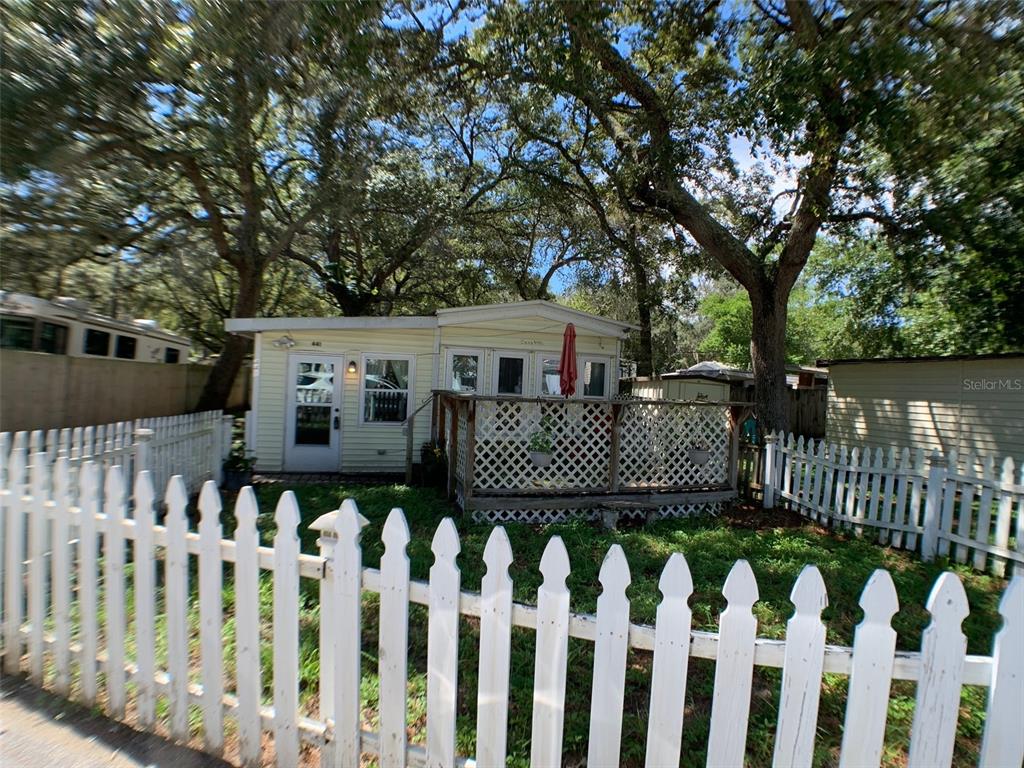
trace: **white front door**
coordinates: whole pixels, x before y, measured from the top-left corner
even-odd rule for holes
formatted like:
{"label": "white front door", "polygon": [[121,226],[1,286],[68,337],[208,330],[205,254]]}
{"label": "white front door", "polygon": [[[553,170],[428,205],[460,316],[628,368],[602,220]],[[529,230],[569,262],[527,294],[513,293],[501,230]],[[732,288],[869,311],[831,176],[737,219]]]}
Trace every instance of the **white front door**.
{"label": "white front door", "polygon": [[289,358],[286,422],[285,470],[297,472],[340,472],[342,368],[342,358],[319,355],[292,354]]}

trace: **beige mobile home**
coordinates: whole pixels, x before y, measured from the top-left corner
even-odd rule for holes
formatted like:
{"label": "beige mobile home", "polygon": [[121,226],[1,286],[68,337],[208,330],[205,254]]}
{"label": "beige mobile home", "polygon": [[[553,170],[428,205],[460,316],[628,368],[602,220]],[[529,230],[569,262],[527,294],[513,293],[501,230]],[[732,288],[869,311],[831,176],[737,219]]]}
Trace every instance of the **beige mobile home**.
{"label": "beige mobile home", "polygon": [[937,449],[946,455],[955,448],[963,458],[969,453],[1001,459],[1009,455],[1016,460],[1024,455],[1024,354],[1008,355],[848,360],[827,361],[829,372],[827,439],[837,444],[856,445],[883,448]]}
{"label": "beige mobile home", "polygon": [[299,472],[400,472],[405,468],[407,448],[405,422],[424,405],[424,409],[414,422],[414,460],[418,461],[419,447],[431,437],[430,399],[435,390],[524,398],[558,396],[558,367],[565,327],[575,325],[579,400],[607,400],[617,390],[621,341],[633,326],[541,300],[515,303],[439,310],[433,315],[409,317],[248,318],[227,320],[227,331],[254,337],[254,366],[248,449],[255,455],[257,470]]}

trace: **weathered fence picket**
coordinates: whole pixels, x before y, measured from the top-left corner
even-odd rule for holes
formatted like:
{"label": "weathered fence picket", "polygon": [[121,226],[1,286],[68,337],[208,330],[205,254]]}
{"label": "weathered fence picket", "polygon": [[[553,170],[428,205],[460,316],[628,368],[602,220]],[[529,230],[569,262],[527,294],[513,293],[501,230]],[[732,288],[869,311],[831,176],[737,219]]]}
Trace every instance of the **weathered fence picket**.
{"label": "weathered fence picket", "polygon": [[543,581],[538,591],[536,649],[531,740],[531,767],[536,768],[561,764],[564,718],[564,707],[568,651],[570,594],[565,582],[571,570],[568,555],[561,537],[553,536],[546,546],[540,562]]}
{"label": "weathered fence picket", "polygon": [[154,684],[155,662],[156,566],[153,538],[154,514],[154,491],[150,472],[144,470],[137,475],[134,486],[133,522],[135,527],[133,574],[135,595],[154,595],[154,600],[135,600],[135,635],[138,673],[136,706],[140,723],[145,728],[151,728],[155,722],[155,688]]}
{"label": "weathered fence picket", "polygon": [[788,480],[786,472],[780,477],[765,469],[763,503],[769,508],[780,502],[818,522],[859,533],[874,528],[877,542],[917,551],[919,543],[921,558],[948,557],[1003,578],[1010,563],[1016,572],[1024,572],[1024,475],[1010,456],[1003,460],[998,475],[991,455],[979,462],[972,453],[962,463],[955,449],[947,458],[934,451],[925,466],[923,451],[919,448],[913,458],[905,447],[898,456],[891,448],[886,461],[881,450],[829,446],[828,451],[813,450],[813,440],[804,449],[802,442],[778,434],[765,441],[764,467],[792,466],[803,467],[803,484]]}
{"label": "weathered fence picket", "polygon": [[113,715],[123,719],[126,703],[125,653],[124,649],[126,624],[124,579],[125,555],[124,521],[125,517],[125,490],[121,467],[116,465],[109,468],[106,475],[104,507],[106,512],[106,523],[104,533],[104,590],[106,613],[105,642],[107,646],[107,663],[105,669],[108,704]]}
{"label": "weathered fence picket", "polygon": [[738,560],[730,571],[722,591],[728,604],[719,621],[719,648],[717,657],[707,758],[707,766],[726,766],[742,764],[745,753],[752,683],[757,623],[751,608],[759,597],[756,580],[747,560]]}
{"label": "weathered fence picket", "polygon": [[285,491],[279,499],[275,513],[277,531],[274,540],[273,619],[273,668],[274,742],[277,765],[287,768],[296,768],[299,758],[298,705],[299,629],[298,625],[299,567],[298,563],[299,541],[297,527],[301,519],[293,491]]}
{"label": "weathered fence picket", "polygon": [[170,691],[170,732],[173,738],[184,742],[189,738],[188,660],[189,656],[188,639],[189,575],[187,543],[188,521],[186,517],[187,494],[182,477],[175,474],[168,483],[166,498],[167,511],[166,518],[167,545],[165,571],[165,609],[166,615],[168,672]]}
{"label": "weathered fence picket", "polygon": [[223,584],[223,563],[220,549],[222,534],[220,519],[222,509],[219,491],[211,480],[203,485],[199,500],[200,519],[198,528],[200,538],[199,563],[199,592],[201,681],[204,694],[202,701],[204,745],[207,751],[220,756],[223,748],[223,688],[222,628],[223,614],[222,596]]}
{"label": "weathered fence picket", "polygon": [[403,512],[396,508],[390,512],[384,525],[382,538],[385,548],[381,561],[380,626],[379,637],[380,731],[380,755],[382,764],[403,768],[406,763],[407,644],[408,629],[410,564],[406,549],[410,539],[409,531]]}
{"label": "weathered fence picket", "polygon": [[[81,460],[75,504],[69,451],[54,458],[52,480],[46,460],[26,461],[31,436],[25,435],[3,472],[5,564],[4,669],[11,674],[54,667],[53,686],[65,696],[70,690],[118,718],[134,708],[142,729],[168,729],[174,739],[188,739],[191,707],[202,714],[203,749],[216,754],[224,749],[226,727],[237,722],[239,761],[249,767],[261,764],[267,739],[279,766],[297,766],[302,745],[319,752],[325,765],[356,765],[369,753],[386,765],[468,766],[456,752],[455,717],[460,666],[458,625],[464,615],[481,621],[476,766],[502,764],[506,756],[512,626],[536,633],[531,761],[536,767],[562,764],[569,636],[593,645],[588,765],[617,765],[622,751],[623,696],[627,653],[653,653],[645,762],[650,767],[679,763],[689,657],[714,660],[716,667],[707,753],[708,766],[743,764],[754,666],[782,669],[773,764],[806,765],[812,761],[823,672],[850,676],[839,764],[844,768],[881,761],[891,680],[916,681],[917,696],[907,765],[951,765],[963,685],[989,686],[980,766],[1019,765],[1024,758],[1022,660],[1018,650],[1024,642],[1024,576],[1015,575],[1003,594],[992,656],[967,655],[962,624],[969,610],[960,580],[948,571],[936,582],[927,606],[932,616],[918,652],[898,651],[891,621],[899,607],[893,580],[884,570],[873,573],[860,598],[864,614],[850,648],[826,645],[822,611],[828,603],[823,578],[814,566],[805,567],[790,592],[794,610],[783,641],[757,638],[757,581],[745,560],[734,564],[722,590],[727,602],[716,634],[691,628],[692,580],[683,554],[670,555],[658,584],[662,595],[654,627],[630,621],[629,564],[620,546],[611,547],[600,570],[597,616],[571,613],[568,554],[560,538],[551,538],[544,552],[536,607],[513,603],[509,538],[497,527],[483,553],[487,570],[480,595],[461,591],[459,535],[451,519],[443,521],[434,535],[430,582],[410,581],[409,530],[402,510],[392,510],[382,532],[385,548],[380,570],[363,567],[359,533],[366,522],[349,500],[318,531],[335,539],[319,556],[301,553],[298,536],[299,511],[292,493],[282,495],[275,514],[277,532],[273,548],[258,545],[256,494],[244,488],[236,498],[234,540],[222,540],[220,496],[211,482],[200,493],[198,533],[189,532],[186,485],[177,475],[166,485],[166,525],[155,525],[151,474],[137,474],[129,503],[124,470],[111,459],[100,486],[100,462]],[[911,526],[893,527],[898,511],[888,495],[875,506],[871,497],[901,483],[874,482],[877,475],[904,463],[873,454],[865,481],[863,452],[856,463],[837,461],[834,449],[810,442],[791,462],[790,496],[829,509],[828,477],[856,471],[852,518],[844,490],[842,524],[905,533]],[[330,655],[333,698],[316,718],[299,698],[299,584],[303,578],[320,582],[330,605],[321,653]],[[406,694],[410,603],[428,607],[426,749],[406,742]],[[379,734],[363,720],[360,697],[362,594],[379,592]],[[269,572],[273,588],[273,702],[262,700],[260,572]],[[997,537],[1007,493],[1012,514],[1021,508],[1004,467],[1000,478],[976,478],[971,486],[992,487],[992,537]],[[224,635],[223,564],[233,563],[233,643]],[[41,556],[31,534],[41,517],[52,544]],[[40,562],[49,557],[48,590],[30,583]],[[198,614],[199,655],[189,654],[190,620]],[[950,553],[963,542],[955,503]],[[132,541],[133,581],[125,585],[125,548]],[[156,648],[167,646],[166,669],[157,669]],[[157,596],[164,590],[164,621],[157,622]],[[166,697],[168,716],[157,716],[156,699]],[[21,551],[12,546],[11,529],[20,527]],[[97,672],[102,665],[105,695],[98,697]],[[941,520],[949,475],[942,476]],[[224,649],[234,647],[234,664],[225,664]],[[198,565],[198,581],[190,587],[189,572]],[[32,465],[31,484],[25,485],[25,463]],[[77,569],[70,554],[77,538]],[[37,625],[54,629],[37,637]],[[574,693],[588,690],[574,680]],[[164,579],[155,579],[162,560]]]}
{"label": "weathered fence picket", "polygon": [[625,592],[631,580],[627,560],[620,545],[611,546],[605,557],[598,578],[603,590],[597,601],[597,635],[595,641],[590,727],[587,766],[618,766],[620,753],[628,636],[630,620],[630,604]]}
{"label": "weathered fence picket", "polygon": [[688,601],[693,591],[692,577],[685,559],[680,553],[672,553],[664,568],[658,585],[663,597],[657,610],[647,742],[646,768],[658,768],[665,765],[679,765],[689,651],[687,640],[690,636],[692,616]]}
{"label": "weathered fence picket", "polygon": [[489,536],[483,556],[487,570],[482,580],[481,591],[479,682],[477,720],[478,725],[476,761],[480,765],[504,765],[506,761],[512,616],[512,583],[508,570],[512,562],[511,546],[503,528],[495,527]]}
{"label": "weathered fence picket", "polygon": [[899,607],[895,586],[887,571],[875,570],[864,589],[859,603],[864,612],[864,618],[855,630],[854,647],[840,757],[840,768],[856,768],[880,763],[884,744],[885,726],[897,636],[890,623]]}

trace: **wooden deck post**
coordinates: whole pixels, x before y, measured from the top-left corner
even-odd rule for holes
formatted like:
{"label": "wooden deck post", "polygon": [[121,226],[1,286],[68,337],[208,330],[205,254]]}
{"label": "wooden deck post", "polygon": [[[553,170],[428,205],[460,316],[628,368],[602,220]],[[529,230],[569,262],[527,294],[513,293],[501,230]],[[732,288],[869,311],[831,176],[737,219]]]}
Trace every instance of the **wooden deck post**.
{"label": "wooden deck post", "polygon": [[451,428],[448,455],[448,498],[451,499],[455,497],[456,483],[456,472],[458,429],[458,412],[462,405],[461,401],[449,400],[450,409],[452,413]]}
{"label": "wooden deck post", "polygon": [[413,473],[414,427],[415,429],[415,413],[409,417],[406,423],[406,450],[405,473],[405,483],[407,486],[412,485]]}
{"label": "wooden deck post", "polygon": [[463,489],[463,511],[469,511],[474,485],[474,474],[476,439],[476,399],[467,402],[468,412],[467,416],[466,455],[466,464],[464,468]]}
{"label": "wooden deck post", "polygon": [[620,485],[619,471],[620,461],[621,418],[623,413],[623,403],[612,403],[611,416],[612,414],[609,462],[609,492],[618,492]]}

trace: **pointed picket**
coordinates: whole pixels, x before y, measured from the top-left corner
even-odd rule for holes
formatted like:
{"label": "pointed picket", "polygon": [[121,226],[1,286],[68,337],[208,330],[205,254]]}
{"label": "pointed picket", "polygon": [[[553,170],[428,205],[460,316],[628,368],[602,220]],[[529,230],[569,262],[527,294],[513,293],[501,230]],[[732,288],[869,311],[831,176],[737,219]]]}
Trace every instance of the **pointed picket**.
{"label": "pointed picket", "polygon": [[1024,709],[1024,656],[1020,653],[1024,645],[1024,577],[1017,575],[1012,578],[1001,599],[999,610],[1004,624],[995,637],[993,653],[993,670],[979,764],[980,768],[997,768],[1001,766],[1017,766],[1024,763],[1024,731],[1021,727],[1020,716]]}
{"label": "pointed picket", "polygon": [[239,492],[235,504],[236,527],[235,531],[236,559],[234,568],[236,673],[236,691],[238,699],[237,716],[239,732],[239,758],[244,768],[258,768],[261,764],[261,746],[262,728],[260,715],[262,684],[260,649],[258,534],[256,526],[258,511],[255,495],[251,487],[246,486]]}
{"label": "pointed picket", "polygon": [[[835,484],[833,506],[833,515],[837,517],[845,515],[845,496],[847,492],[849,473],[849,463],[846,445],[840,448]],[[834,528],[842,527],[842,523],[836,520],[833,525]]]}
{"label": "pointed picket", "polygon": [[672,553],[664,568],[658,585],[663,598],[657,608],[648,731],[645,768],[657,768],[668,765],[677,766],[680,761],[681,739],[684,713],[692,613],[687,602],[693,591],[693,582],[686,560],[681,553]]}
{"label": "pointed picket", "polygon": [[947,457],[946,478],[942,487],[942,501],[941,510],[937,522],[938,528],[937,533],[936,554],[941,557],[948,557],[950,552],[950,541],[948,537],[952,532],[956,493],[957,487],[956,476],[958,472],[959,460],[958,450],[952,449]]}
{"label": "pointed picket", "polygon": [[821,619],[821,613],[828,604],[826,589],[820,573],[815,566],[807,565],[802,570],[792,590],[790,599],[796,610],[787,624],[785,652],[773,765],[782,768],[812,764],[825,646],[825,627]]}
{"label": "pointed picket", "polygon": [[55,687],[59,694],[66,697],[70,694],[71,674],[70,639],[71,635],[70,614],[72,583],[70,552],[70,530],[71,514],[70,491],[70,470],[67,456],[59,456],[54,467],[54,499],[52,529],[53,556],[52,561],[52,588],[54,631],[54,664],[56,672]]}
{"label": "pointed picket", "polygon": [[[920,528],[922,523],[922,506],[925,498],[924,489],[924,478],[927,473],[924,450],[920,446],[915,452],[910,483],[910,504],[907,515],[907,525],[914,528]],[[917,549],[918,533],[911,532],[907,534],[906,544],[908,549],[913,550]]]}
{"label": "pointed picket", "polygon": [[461,549],[457,530],[451,518],[444,518],[438,527],[432,542],[434,562],[430,570],[427,663],[427,766],[454,768],[455,758],[455,735],[457,694],[459,606],[460,594],[460,572],[455,561]]}
{"label": "pointed picket", "polygon": [[97,516],[99,512],[99,469],[93,461],[85,461],[80,467],[80,508],[78,532],[79,543],[78,614],[81,625],[80,636],[81,653],[80,658],[81,669],[80,692],[82,702],[91,707],[95,702],[97,690],[98,610],[97,587]]}
{"label": "pointed picket", "polygon": [[[1007,455],[1003,463],[1000,478],[1000,494],[997,506],[997,515],[995,527],[995,546],[1005,550],[1009,548],[1013,509],[1013,496],[1012,489],[1014,482],[1014,460]],[[1000,578],[1005,577],[1007,560],[1002,557],[993,557],[992,573]]]}
{"label": "pointed picket", "polygon": [[223,748],[223,697],[224,689],[222,647],[223,606],[222,601],[223,579],[223,563],[221,555],[221,529],[220,516],[222,509],[220,495],[214,482],[208,480],[202,487],[199,499],[200,520],[198,527],[200,539],[199,572],[200,637],[203,727],[205,751],[219,756]]}
{"label": "pointed picket", "polygon": [[[857,497],[854,515],[858,522],[867,521],[867,504],[869,493],[869,486],[871,471],[871,454],[870,449],[864,449],[860,459],[859,473],[857,485]],[[864,525],[855,525],[855,531],[858,536],[863,535],[864,529]]]}
{"label": "pointed picket", "polygon": [[888,533],[886,528],[877,526],[881,522],[880,513],[880,503],[882,498],[881,489],[883,475],[885,471],[883,453],[880,448],[876,448],[872,458],[871,467],[871,487],[867,517],[874,526],[878,527],[877,538],[880,544],[884,542]]}
{"label": "pointed picket", "polygon": [[106,610],[105,638],[107,651],[106,681],[109,712],[119,720],[124,716],[126,700],[125,681],[125,628],[126,624],[124,579],[125,561],[125,543],[123,522],[125,518],[125,488],[121,467],[114,465],[109,468],[106,475],[104,504],[106,512],[104,558],[104,591]]}
{"label": "pointed picket", "polygon": [[361,606],[362,562],[360,542],[361,529],[365,521],[353,500],[347,499],[342,504],[335,521],[336,544],[332,587],[334,596],[336,650],[334,666],[335,764],[339,768],[359,765],[361,748],[360,740],[361,722],[360,692],[361,670]]}
{"label": "pointed picket", "polygon": [[481,586],[480,641],[476,765],[506,765],[507,733],[511,644],[513,585],[508,573],[513,558],[508,536],[502,527],[495,527],[489,536],[483,555],[486,569]]}
{"label": "pointed picket", "polygon": [[273,673],[274,737],[276,764],[284,768],[293,768],[298,765],[299,752],[298,721],[298,650],[299,628],[298,605],[299,581],[299,540],[297,532],[300,516],[296,499],[293,491],[285,491],[279,499],[275,513],[277,531],[274,540],[273,609]]}
{"label": "pointed picket", "polygon": [[[973,518],[973,507],[975,495],[976,484],[967,479],[960,486],[960,503],[957,528],[957,534],[964,539],[969,539],[971,535],[971,529]],[[954,554],[956,562],[963,564],[967,562],[968,549],[965,544],[959,543],[955,547]],[[974,476],[976,464],[975,456],[972,452],[968,457],[965,464],[965,478],[969,478]]]}
{"label": "pointed picket", "polygon": [[[908,518],[907,507],[907,499],[910,486],[910,454],[909,449],[905,447],[901,451],[897,468],[896,496],[893,514],[893,522],[900,527],[906,526]],[[904,541],[904,531],[895,529],[891,541],[892,546],[902,549]]]}
{"label": "pointed picket", "polygon": [[891,626],[891,621],[899,607],[895,586],[888,572],[877,568],[869,579],[862,593],[859,603],[864,612],[864,618],[855,631],[851,674],[840,758],[840,768],[858,768],[862,766],[879,765],[882,753],[890,687],[897,635]]}
{"label": "pointed picket", "polygon": [[707,758],[707,766],[737,766],[744,762],[751,693],[757,621],[752,612],[752,607],[759,597],[756,580],[747,560],[739,560],[734,564],[722,589],[728,605],[719,618],[719,644],[717,657]]}
{"label": "pointed picket", "polygon": [[44,626],[46,610],[47,583],[46,560],[48,518],[47,501],[49,481],[49,464],[45,452],[39,451],[32,455],[28,542],[29,569],[28,574],[28,616],[30,624],[29,647],[29,678],[40,687],[43,683],[44,657]]}
{"label": "pointed picket", "polygon": [[591,701],[590,735],[587,766],[618,766],[620,753],[626,664],[630,618],[630,604],[625,592],[631,581],[628,563],[621,547],[616,544],[611,547],[605,557],[599,575],[602,591],[597,602],[597,623],[594,656],[593,691]]}
{"label": "pointed picket", "polygon": [[135,526],[133,575],[135,596],[135,631],[136,659],[138,674],[136,679],[137,693],[136,706],[140,725],[146,729],[151,729],[155,721],[155,652],[156,560],[153,538],[155,492],[152,483],[150,471],[143,471],[136,476],[134,487],[133,519]]}
{"label": "pointed picket", "polygon": [[817,443],[815,452],[813,458],[813,477],[811,485],[811,493],[810,502],[813,519],[819,522],[822,521],[821,499],[822,481],[822,476],[824,471],[826,459],[826,444],[824,439],[820,439]]}
{"label": "pointed picket", "polygon": [[970,612],[966,594],[960,581],[952,572],[945,572],[937,580],[928,598],[927,607],[932,620],[922,635],[921,655],[922,671],[918,682],[908,761],[909,768],[922,768],[926,766],[946,766],[952,763],[967,642],[960,625]]}
{"label": "pointed picket", "polygon": [[990,455],[983,460],[982,477],[984,483],[980,497],[975,535],[973,537],[977,544],[974,549],[973,566],[975,570],[985,571],[987,562],[987,550],[991,534],[991,517],[994,493],[994,486],[996,482],[995,469],[995,458]]}
{"label": "pointed picket", "polygon": [[826,526],[829,519],[835,514],[834,497],[834,487],[836,483],[837,469],[836,463],[838,459],[837,448],[834,444],[830,444],[827,449],[827,454],[825,459],[824,480],[824,488],[821,495],[819,521]]}
{"label": "pointed picket", "polygon": [[178,474],[169,479],[165,498],[167,509],[165,521],[166,527],[165,597],[170,716],[170,731],[173,739],[184,742],[189,738],[188,664],[188,628],[189,564],[187,546],[188,521],[186,517],[187,493],[183,478]]}
{"label": "pointed picket", "polygon": [[540,570],[544,578],[538,592],[535,670],[532,719],[531,768],[561,765],[568,640],[570,594],[565,582],[571,570],[568,555],[560,536],[550,538],[541,559]]}
{"label": "pointed picket", "polygon": [[380,761],[382,765],[404,768],[406,761],[406,711],[409,561],[406,550],[410,537],[405,517],[401,509],[393,508],[383,526],[382,538],[385,548],[381,561],[380,628],[379,645],[380,727]]}

